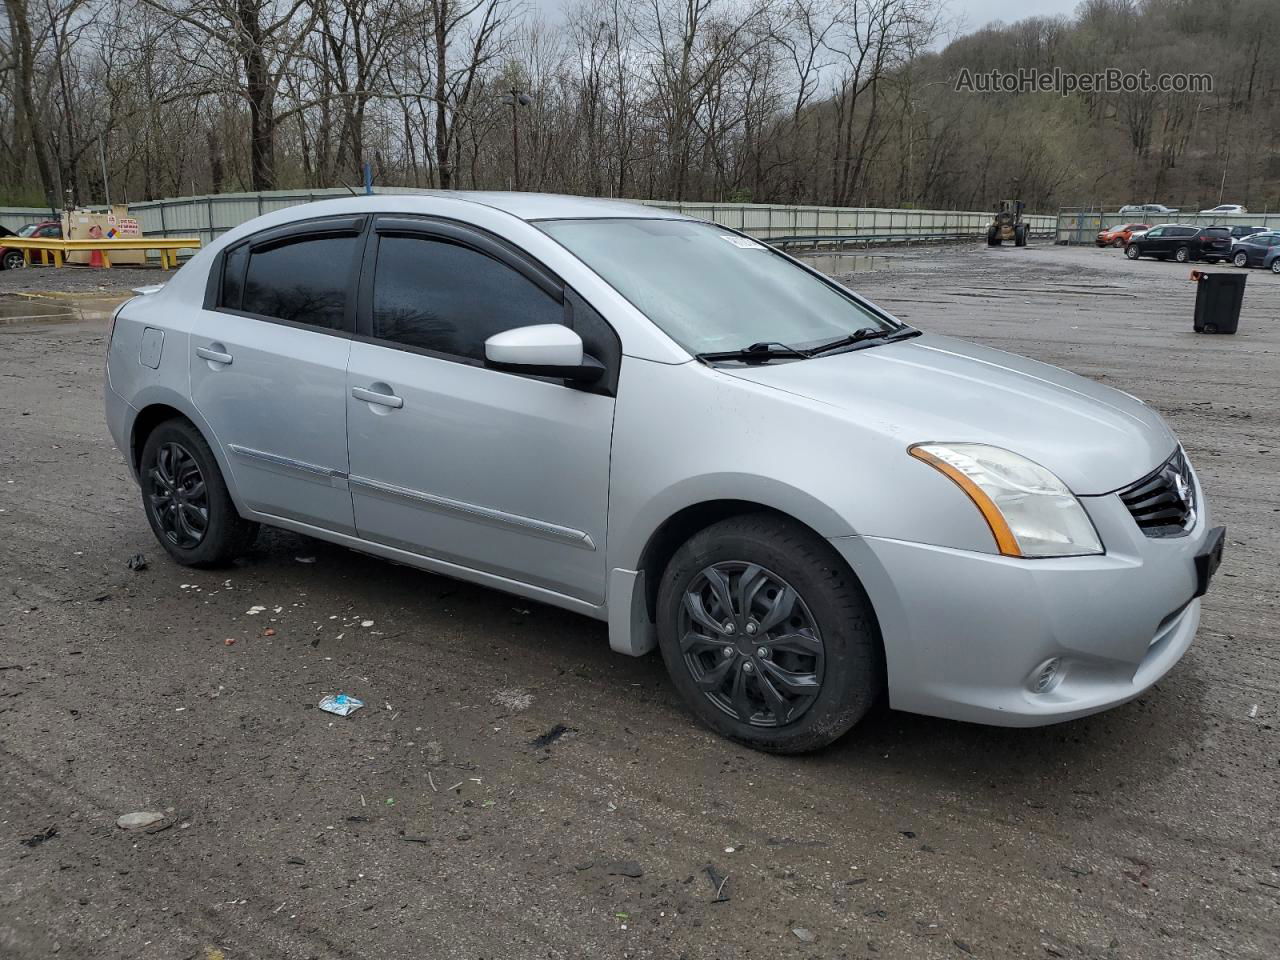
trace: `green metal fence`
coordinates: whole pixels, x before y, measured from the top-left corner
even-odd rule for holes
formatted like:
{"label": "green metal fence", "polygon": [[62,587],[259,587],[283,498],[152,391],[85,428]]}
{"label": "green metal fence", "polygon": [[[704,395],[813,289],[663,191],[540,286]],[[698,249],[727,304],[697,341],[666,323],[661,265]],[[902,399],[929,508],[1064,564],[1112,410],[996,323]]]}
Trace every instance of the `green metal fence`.
{"label": "green metal fence", "polygon": [[[992,217],[991,212],[862,208],[846,208],[811,205],[692,203],[641,200],[637,202],[720,223],[765,240],[801,236],[819,242],[886,242],[937,239],[957,239],[984,236]],[[225,194],[146,201],[129,204],[130,214],[138,219],[145,236],[199,236],[206,243],[222,233],[261,214],[304,203],[348,195],[344,188],[316,190]],[[0,223],[11,228],[48,215],[50,211],[33,208],[0,208]],[[1026,217],[1033,235],[1053,236],[1058,224],[1056,215],[1032,215]],[[409,188],[378,187],[378,194],[414,194],[431,192]]]}

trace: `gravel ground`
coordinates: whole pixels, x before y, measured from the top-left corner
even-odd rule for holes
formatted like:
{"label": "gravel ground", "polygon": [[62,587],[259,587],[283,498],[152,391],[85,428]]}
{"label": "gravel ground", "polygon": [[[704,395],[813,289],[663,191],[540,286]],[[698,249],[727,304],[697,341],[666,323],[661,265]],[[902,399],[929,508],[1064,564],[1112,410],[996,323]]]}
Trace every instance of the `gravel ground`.
{"label": "gravel ground", "polygon": [[[1192,650],[1159,687],[1129,705],[1087,720],[1032,731],[995,729],[879,711],[833,748],[801,759],[756,755],[700,730],[680,706],[656,657],[634,660],[609,653],[603,624],[284,533],[266,533],[254,554],[225,572],[177,568],[153,542],[122,460],[109,441],[99,408],[105,321],[94,312],[0,326],[0,933],[0,956],[19,958],[582,958],[1273,958],[1280,955],[1280,778],[1276,451],[1280,446],[1280,278],[1252,270],[1240,335],[1198,338],[1189,331],[1194,290],[1183,266],[1125,262],[1116,252],[1038,246],[897,251],[847,281],[914,324],[1048,360],[1144,397],[1182,434],[1229,541]],[[87,271],[0,272],[0,294],[102,282]],[[315,709],[322,694],[341,690],[363,698],[367,708],[344,720]],[[114,820],[136,810],[166,815],[150,832],[123,832]],[[134,573],[125,561],[142,551],[150,565]],[[853,260],[826,260],[823,268],[842,275]]]}

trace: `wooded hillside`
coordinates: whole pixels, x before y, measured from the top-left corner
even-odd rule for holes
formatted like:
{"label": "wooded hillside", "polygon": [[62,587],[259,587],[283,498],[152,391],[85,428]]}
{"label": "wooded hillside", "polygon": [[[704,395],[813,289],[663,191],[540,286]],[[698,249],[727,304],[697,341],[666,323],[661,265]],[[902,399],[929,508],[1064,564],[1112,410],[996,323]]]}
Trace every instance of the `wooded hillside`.
{"label": "wooded hillside", "polygon": [[[1039,211],[1077,204],[1155,201],[1189,209],[1236,201],[1256,211],[1280,209],[1280,21],[1275,0],[1084,0],[1074,18],[1033,19],[941,41],[960,0],[945,9],[932,0],[570,0],[560,24],[551,27],[512,0],[6,0],[0,27],[0,205],[104,201],[103,166],[115,201],[242,190],[359,184],[361,161],[372,163],[377,183],[462,188],[511,188],[647,198],[985,209],[1001,198],[1019,197]],[[1211,73],[1212,93],[973,93],[954,90],[960,71],[1054,69],[1091,73],[1107,69]]]}

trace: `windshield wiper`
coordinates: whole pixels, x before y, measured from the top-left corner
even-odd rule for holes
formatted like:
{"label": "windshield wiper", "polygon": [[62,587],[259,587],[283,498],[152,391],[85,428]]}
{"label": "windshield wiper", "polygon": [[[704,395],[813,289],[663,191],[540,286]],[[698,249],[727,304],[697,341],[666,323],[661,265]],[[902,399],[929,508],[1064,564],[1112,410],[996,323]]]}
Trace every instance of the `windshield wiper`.
{"label": "windshield wiper", "polygon": [[761,341],[737,350],[701,353],[696,355],[696,359],[706,362],[713,362],[729,360],[740,360],[747,363],[763,363],[774,359],[793,358],[803,359],[811,356],[810,352],[800,350],[778,342]]}
{"label": "windshield wiper", "polygon": [[808,351],[810,357],[842,348],[873,340],[896,340],[919,335],[920,331],[906,326],[896,329],[861,328],[849,335],[817,346]]}

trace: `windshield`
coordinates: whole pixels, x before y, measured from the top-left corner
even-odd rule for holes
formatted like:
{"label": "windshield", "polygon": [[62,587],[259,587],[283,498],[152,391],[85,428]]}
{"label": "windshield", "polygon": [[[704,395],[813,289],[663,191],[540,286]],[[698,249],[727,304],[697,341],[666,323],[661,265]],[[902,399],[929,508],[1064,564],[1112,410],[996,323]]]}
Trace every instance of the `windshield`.
{"label": "windshield", "polygon": [[546,220],[535,224],[578,257],[691,354],[736,350],[764,342],[802,349],[845,337],[861,329],[892,330],[905,329],[858,302],[851,294],[795,264],[763,244],[711,224],[694,221],[647,219]]}

